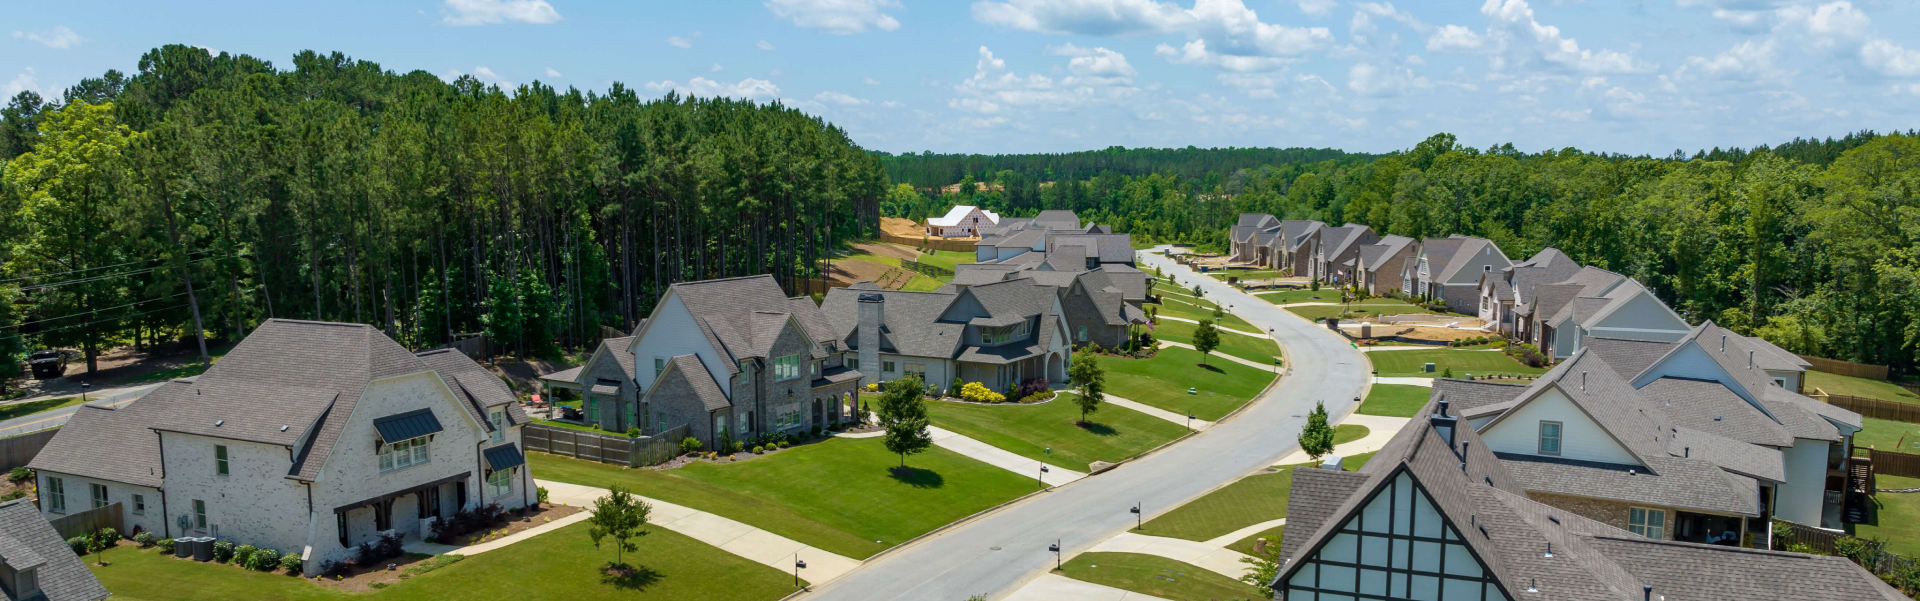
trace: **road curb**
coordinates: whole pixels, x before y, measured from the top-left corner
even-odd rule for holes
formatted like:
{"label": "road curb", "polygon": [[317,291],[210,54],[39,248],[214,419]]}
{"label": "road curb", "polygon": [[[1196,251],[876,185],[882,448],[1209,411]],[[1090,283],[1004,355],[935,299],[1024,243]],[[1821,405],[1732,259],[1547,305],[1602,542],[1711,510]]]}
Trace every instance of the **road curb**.
{"label": "road curb", "polygon": [[[885,549],[860,561],[861,567],[898,550],[909,547],[946,531],[1007,508],[1042,494],[1051,492],[1056,488],[1073,482],[1057,486],[1048,486],[975,513],[941,526],[896,545]],[[860,568],[856,568],[834,578],[818,583],[810,583],[808,589],[798,590],[780,599],[783,601],[796,598],[806,593],[813,592],[809,588],[825,585],[854,572]]]}

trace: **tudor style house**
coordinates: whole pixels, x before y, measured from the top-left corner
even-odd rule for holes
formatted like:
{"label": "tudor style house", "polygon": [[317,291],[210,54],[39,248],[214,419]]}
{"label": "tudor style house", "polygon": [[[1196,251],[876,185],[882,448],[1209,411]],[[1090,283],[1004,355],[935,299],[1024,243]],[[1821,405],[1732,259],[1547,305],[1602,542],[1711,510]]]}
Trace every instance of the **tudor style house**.
{"label": "tudor style house", "polygon": [[978,235],[982,230],[996,226],[1001,218],[998,214],[969,205],[958,205],[951,208],[946,215],[927,219],[926,233],[930,236],[941,237],[968,237]]}
{"label": "tudor style house", "polygon": [[1443,301],[1450,310],[1460,312],[1472,311],[1479,299],[1478,289],[1483,275],[1508,268],[1512,263],[1491,240],[1455,234],[1447,238],[1427,238],[1422,241],[1412,260],[1402,266],[1402,293],[1412,297]]}
{"label": "tudor style house", "polygon": [[1036,379],[1065,383],[1071,355],[1071,343],[1061,298],[1054,287],[1022,279],[966,286],[952,291],[917,292],[885,290],[866,282],[830,290],[822,306],[837,338],[857,353],[857,364],[869,382],[884,382],[914,374],[940,391],[949,388],[954,379],[979,383],[996,392]]}
{"label": "tudor style house", "polygon": [[389,531],[416,537],[426,532],[428,520],[489,503],[514,508],[534,503],[534,487],[518,443],[526,417],[503,381],[465,356],[447,349],[412,353],[368,325],[269,319],[200,377],[169,381],[141,399],[117,409],[86,408],[28,464],[39,473],[40,509],[48,518],[120,502],[130,529],[153,531],[166,537],[207,536],[303,555],[308,576],[318,572],[323,561],[350,558],[353,546]]}
{"label": "tudor style house", "polygon": [[26,498],[0,503],[0,597],[9,601],[96,601],[107,598],[111,593],[101,584],[82,558],[76,555],[52,526]]}
{"label": "tudor style house", "polygon": [[1434,400],[1356,472],[1303,467],[1295,469],[1281,545],[1282,570],[1270,585],[1284,601],[1352,601],[1358,599],[1469,601],[1521,601],[1526,599],[1643,601],[1665,599],[1766,599],[1770,601],[1900,600],[1906,597],[1848,559],[1673,541],[1663,532],[1631,531],[1531,498],[1526,479],[1513,473],[1494,442],[1482,438],[1446,401]]}
{"label": "tudor style house", "polygon": [[853,394],[861,374],[843,360],[848,348],[834,333],[819,306],[807,297],[787,297],[770,274],[672,284],[627,346],[640,399],[634,412],[644,431],[656,432],[687,424],[691,435],[712,448],[727,440],[742,440],[763,433],[790,434],[852,418],[858,404]]}

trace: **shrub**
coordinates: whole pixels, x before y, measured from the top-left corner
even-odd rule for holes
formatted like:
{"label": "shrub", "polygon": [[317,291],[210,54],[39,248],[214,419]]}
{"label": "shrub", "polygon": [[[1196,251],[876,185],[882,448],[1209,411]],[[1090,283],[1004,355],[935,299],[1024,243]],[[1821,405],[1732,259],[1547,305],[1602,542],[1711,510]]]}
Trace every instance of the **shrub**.
{"label": "shrub", "polygon": [[148,531],[143,531],[133,535],[133,540],[143,548],[148,548],[154,546],[156,538],[152,532]]}
{"label": "shrub", "polygon": [[161,554],[171,554],[174,550],[176,542],[174,538],[164,538],[157,540],[155,544]]}
{"label": "shrub", "polygon": [[294,552],[290,551],[281,555],[278,560],[278,567],[283,570],[290,572],[297,573],[301,571],[303,566],[303,561],[300,555]]}
{"label": "shrub", "polygon": [[24,490],[15,490],[4,494],[5,495],[0,495],[0,502],[10,501],[23,498],[27,495]]}
{"label": "shrub", "polygon": [[688,435],[681,443],[681,449],[684,454],[689,454],[698,453],[703,445],[697,438]]}
{"label": "shrub", "polygon": [[70,538],[66,541],[69,546],[77,556],[85,556],[88,552],[88,538],[84,536],[78,536]]}
{"label": "shrub", "polygon": [[259,549],[251,545],[244,544],[235,547],[232,560],[235,564],[245,567],[250,567],[250,562],[253,556]]}
{"label": "shrub", "polygon": [[765,447],[760,446],[756,446],[751,450],[755,454],[761,454],[765,452]]}
{"label": "shrub", "polygon": [[637,438],[641,436],[641,432],[640,428],[636,427],[631,427],[626,431],[626,435],[632,438]]}
{"label": "shrub", "polygon": [[34,478],[34,473],[26,467],[22,466],[12,468],[9,472],[7,478],[9,482],[17,484]]}
{"label": "shrub", "polygon": [[245,565],[250,569],[257,571],[272,571],[280,567],[282,555],[271,549],[258,549],[250,556],[248,561]]}
{"label": "shrub", "polygon": [[970,382],[961,387],[959,396],[965,400],[982,403],[1000,403],[1006,400],[1005,396],[990,390],[980,383],[976,382]]}
{"label": "shrub", "polygon": [[230,541],[221,540],[214,543],[213,552],[213,557],[216,562],[223,563],[227,563],[232,559],[235,554],[236,549],[234,544]]}
{"label": "shrub", "polygon": [[537,502],[541,504],[545,504],[548,502],[549,492],[545,487],[537,487]]}

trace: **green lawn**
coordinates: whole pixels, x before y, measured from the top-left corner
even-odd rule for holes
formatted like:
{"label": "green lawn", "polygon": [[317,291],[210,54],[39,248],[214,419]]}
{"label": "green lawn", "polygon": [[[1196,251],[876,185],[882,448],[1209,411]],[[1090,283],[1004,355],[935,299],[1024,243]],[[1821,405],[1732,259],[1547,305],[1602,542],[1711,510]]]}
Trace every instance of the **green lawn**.
{"label": "green lawn", "polygon": [[[1412,417],[1430,400],[1431,388],[1408,385],[1374,384],[1365,400],[1356,412],[1361,414],[1398,417]],[[1415,352],[1413,351],[1394,351],[1398,352]]]}
{"label": "green lawn", "polygon": [[[1240,335],[1229,332],[1222,332],[1219,338],[1220,343],[1214,352],[1218,354],[1227,354],[1261,363],[1271,363],[1274,357],[1279,354],[1279,347],[1270,339]],[[1193,344],[1193,334],[1198,325],[1171,320],[1162,320],[1151,333],[1158,338],[1189,344]]]}
{"label": "green lawn", "polygon": [[[1454,377],[1463,377],[1470,373],[1476,375],[1505,374],[1535,375],[1544,373],[1546,369],[1529,367],[1513,359],[1502,352],[1449,349],[1393,351],[1366,353],[1380,377],[1437,377],[1450,367]],[[1435,363],[1435,372],[1423,372],[1423,365],[1428,362]]]}
{"label": "green lawn", "polygon": [[830,439],[731,464],[701,462],[671,470],[627,469],[540,453],[529,453],[529,461],[538,478],[605,488],[624,483],[637,494],[695,508],[746,523],[837,554],[862,559],[931,530],[1035,490],[1035,481],[937,447],[906,459],[914,475],[900,479],[889,470],[900,463],[899,457],[886,451],[879,438],[865,439]]}
{"label": "green lawn", "polygon": [[[1864,538],[1878,538],[1886,541],[1886,551],[1908,558],[1920,556],[1920,493],[1883,493],[1873,495],[1869,504],[1868,523],[1854,525],[1849,528],[1854,535]],[[1883,475],[1876,475],[1876,487],[1889,489],[1920,488],[1920,479]]]}
{"label": "green lawn", "polygon": [[1183,562],[1151,555],[1128,553],[1089,552],[1081,554],[1068,562],[1057,572],[1070,578],[1175,601],[1208,601],[1265,599],[1270,598],[1258,588]]}
{"label": "green lawn", "polygon": [[1350,311],[1357,317],[1376,315],[1381,316],[1424,313],[1431,313],[1427,310],[1401,301],[1387,299],[1372,299],[1348,305],[1323,305],[1291,307],[1286,309],[1310,320],[1321,320],[1327,317],[1341,316],[1343,312]]}
{"label": "green lawn", "polygon": [[[1178,298],[1164,298],[1157,311],[1159,316],[1175,316],[1195,320],[1209,320],[1213,318],[1212,312],[1213,305],[1204,301],[1200,304],[1188,302]],[[1248,332],[1259,332],[1261,330],[1232,313],[1228,313],[1216,323],[1222,326]]]}
{"label": "green lawn", "polygon": [[1892,420],[1863,417],[1864,429],[1854,436],[1854,446],[1859,447],[1872,446],[1879,450],[1913,453],[1920,453],[1920,424],[1916,424]]}
{"label": "green lawn", "polygon": [[1277,305],[1284,304],[1315,302],[1340,302],[1342,298],[1341,292],[1336,289],[1327,289],[1317,290],[1301,289],[1276,292],[1272,294],[1255,292],[1256,297]]}
{"label": "green lawn", "polygon": [[941,267],[952,271],[959,264],[972,263],[977,261],[974,253],[954,251],[937,251],[933,254],[925,254],[923,250],[923,255],[916,261],[922,264]]}
{"label": "green lawn", "polygon": [[[82,397],[74,396],[40,400],[28,402],[0,405],[0,421],[73,406],[82,404]],[[89,396],[89,400],[99,400]]]}
{"label": "green lawn", "polygon": [[[1276,377],[1271,371],[1253,368],[1223,360],[1210,361],[1208,366],[1200,365],[1202,357],[1197,351],[1166,346],[1150,359],[1103,358],[1101,362],[1106,372],[1107,391],[1123,398],[1182,414],[1190,413],[1203,420],[1215,421],[1248,402],[1261,392]],[[1189,388],[1197,388],[1197,394],[1187,394]]]}
{"label": "green lawn", "polygon": [[1086,473],[1092,461],[1120,462],[1186,434],[1187,427],[1122,407],[1105,405],[1089,416],[1090,428],[1074,424],[1080,417],[1075,395],[1063,393],[1053,401],[1037,405],[1005,405],[989,406],[947,402],[928,402],[933,424],[1028,458]]}
{"label": "green lawn", "polygon": [[1822,372],[1809,371],[1805,373],[1806,380],[1804,388],[1811,394],[1816,387],[1830,394],[1877,398],[1885,400],[1913,403],[1920,403],[1920,396],[1889,382],[1862,378],[1844,376]]}
{"label": "green lawn", "polygon": [[1205,541],[1260,522],[1286,517],[1292,473],[1296,466],[1284,466],[1242,478],[1155,518],[1136,531],[1148,535],[1198,541]]}
{"label": "green lawn", "polygon": [[233,599],[302,600],[363,599],[389,600],[462,599],[511,601],[568,598],[615,599],[686,599],[755,601],[779,599],[795,591],[791,574],[740,557],[663,528],[651,527],[637,541],[639,550],[625,554],[626,563],[642,568],[641,575],[625,582],[603,578],[599,567],[615,558],[611,548],[595,549],[587,533],[589,524],[579,523],[432,571],[370,593],[351,593],[330,589],[290,575],[246,571],[233,566],[176,559],[156,551],[125,546],[107,554],[110,566],[90,568],[117,600],[226,600]]}

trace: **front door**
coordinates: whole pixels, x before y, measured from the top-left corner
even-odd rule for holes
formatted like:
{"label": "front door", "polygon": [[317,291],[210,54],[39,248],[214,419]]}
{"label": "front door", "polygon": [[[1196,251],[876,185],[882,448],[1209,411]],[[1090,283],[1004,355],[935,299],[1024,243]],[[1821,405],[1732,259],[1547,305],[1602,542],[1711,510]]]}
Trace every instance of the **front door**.
{"label": "front door", "polygon": [[817,398],[813,400],[812,411],[812,424],[816,427],[823,423],[823,404],[821,400]]}

